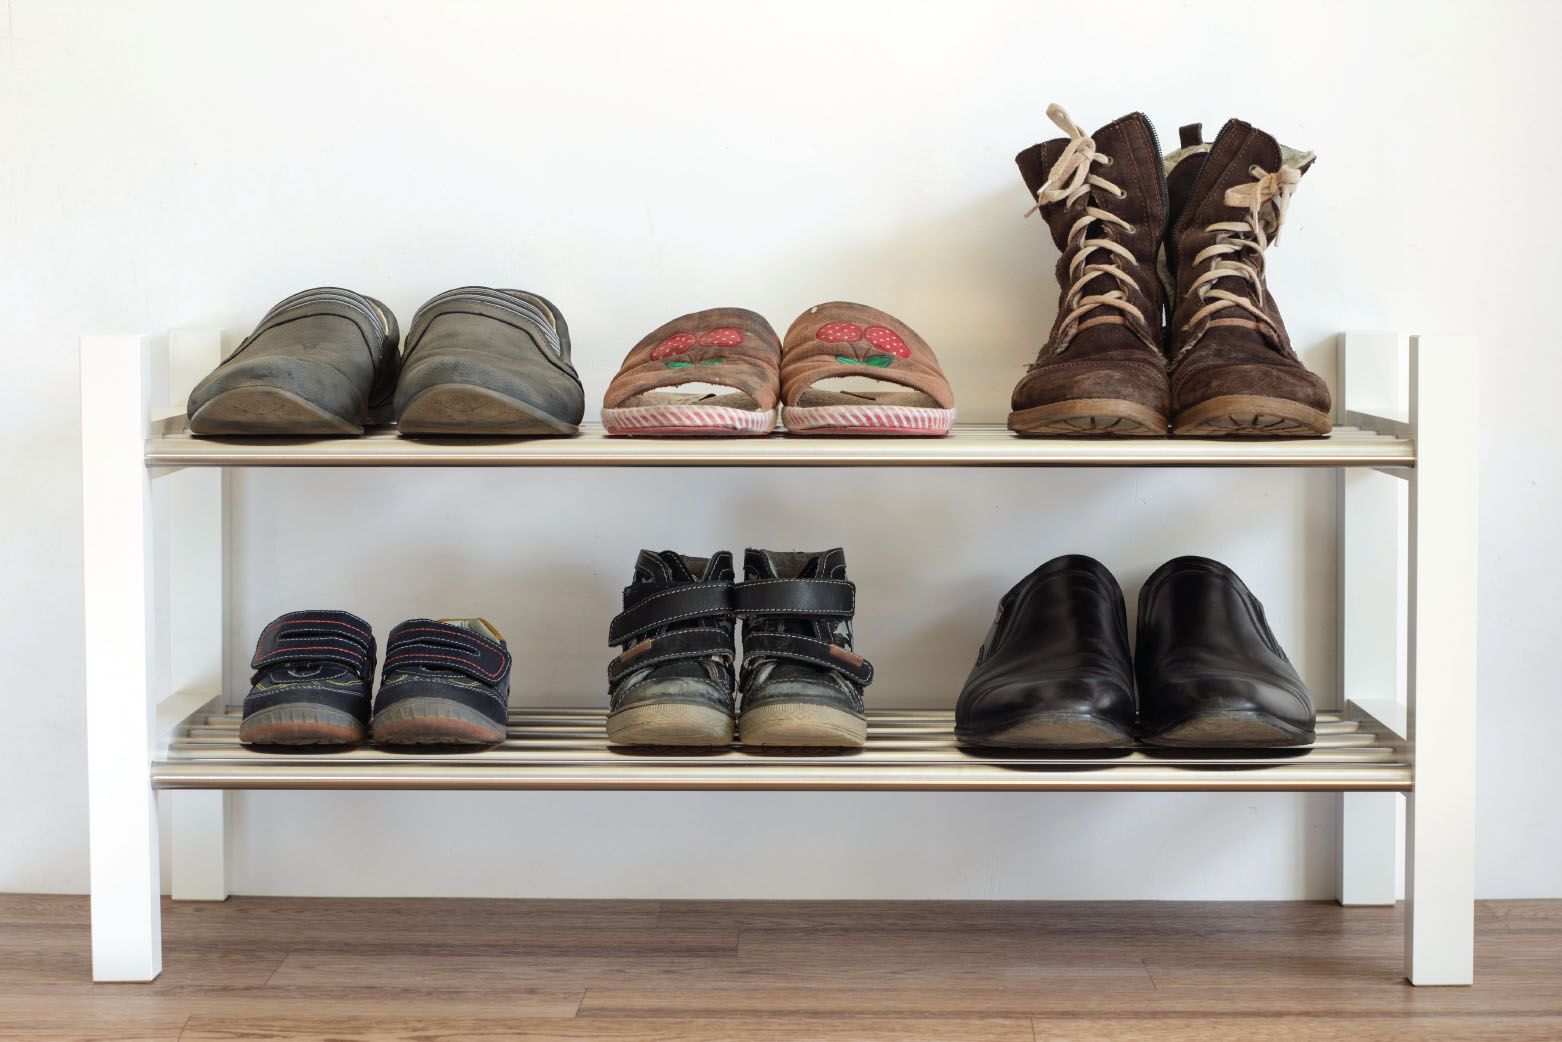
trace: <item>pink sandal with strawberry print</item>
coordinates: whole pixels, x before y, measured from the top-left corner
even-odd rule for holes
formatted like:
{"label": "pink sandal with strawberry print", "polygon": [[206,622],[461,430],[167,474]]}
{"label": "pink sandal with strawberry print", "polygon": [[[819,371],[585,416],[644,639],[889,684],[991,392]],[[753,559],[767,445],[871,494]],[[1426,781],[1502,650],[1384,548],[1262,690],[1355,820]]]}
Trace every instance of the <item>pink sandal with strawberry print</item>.
{"label": "pink sandal with strawberry print", "polygon": [[755,312],[734,308],[716,308],[686,315],[668,322],[643,338],[630,352],[603,399],[602,423],[608,434],[639,436],[748,436],[769,434],[776,426],[779,385],[780,341],[770,324]]}
{"label": "pink sandal with strawberry print", "polygon": [[[796,319],[785,336],[781,356],[782,419],[788,431],[797,434],[945,436],[956,418],[952,391],[930,346],[908,326],[886,313],[864,305],[846,302],[832,302],[815,306]],[[833,388],[819,387],[822,381],[838,382]],[[885,383],[910,390],[883,389]]]}

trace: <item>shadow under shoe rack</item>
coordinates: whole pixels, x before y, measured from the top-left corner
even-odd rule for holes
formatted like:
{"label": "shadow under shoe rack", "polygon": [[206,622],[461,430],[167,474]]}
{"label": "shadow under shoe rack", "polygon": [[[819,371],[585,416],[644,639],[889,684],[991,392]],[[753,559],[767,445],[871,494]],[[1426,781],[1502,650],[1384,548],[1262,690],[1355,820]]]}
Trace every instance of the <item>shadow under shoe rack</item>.
{"label": "shadow under shoe rack", "polygon": [[[579,438],[520,441],[408,440],[382,430],[359,438],[306,441],[191,438],[183,424],[187,391],[221,359],[218,333],[185,330],[164,337],[84,337],[81,358],[93,976],[96,980],[147,981],[161,972],[157,790],[169,790],[173,898],[225,899],[225,789],[1096,790],[1330,791],[1340,793],[1340,901],[1347,904],[1391,904],[1396,899],[1396,793],[1407,797],[1406,974],[1415,984],[1468,984],[1472,981],[1477,467],[1476,344],[1460,337],[1412,337],[1407,352],[1392,333],[1355,333],[1342,336],[1343,422],[1327,440],[1027,439],[993,426],[960,425],[948,439],[770,438],[714,440],[610,439],[589,426]],[[1317,742],[1307,749],[1274,752],[1134,750],[1115,754],[966,752],[955,745],[950,711],[871,710],[868,745],[858,753],[783,755],[741,750],[647,753],[609,747],[600,709],[514,709],[507,742],[477,754],[397,753],[367,746],[323,755],[250,751],[237,740],[238,716],[223,691],[225,516],[222,475],[227,467],[582,466],[1239,466],[1335,468],[1340,480],[1340,689],[1349,696],[1340,711],[1320,713]]]}

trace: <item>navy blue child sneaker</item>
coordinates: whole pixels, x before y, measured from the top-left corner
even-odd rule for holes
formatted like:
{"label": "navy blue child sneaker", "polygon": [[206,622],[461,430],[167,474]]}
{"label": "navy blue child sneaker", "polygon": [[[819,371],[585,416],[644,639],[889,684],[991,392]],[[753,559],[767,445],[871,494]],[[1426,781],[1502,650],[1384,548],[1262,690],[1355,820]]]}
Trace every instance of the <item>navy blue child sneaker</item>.
{"label": "navy blue child sneaker", "polygon": [[262,630],[251,665],[254,670],[251,690],[243,702],[239,739],[246,744],[329,745],[357,743],[366,737],[377,646],[368,622],[348,612],[329,610],[303,610],[282,615]]}
{"label": "navy blue child sneaker", "polygon": [[512,658],[501,634],[484,618],[413,619],[396,626],[388,637],[382,681],[374,707],[373,741],[384,744],[493,744],[503,741],[507,734],[509,683]]}

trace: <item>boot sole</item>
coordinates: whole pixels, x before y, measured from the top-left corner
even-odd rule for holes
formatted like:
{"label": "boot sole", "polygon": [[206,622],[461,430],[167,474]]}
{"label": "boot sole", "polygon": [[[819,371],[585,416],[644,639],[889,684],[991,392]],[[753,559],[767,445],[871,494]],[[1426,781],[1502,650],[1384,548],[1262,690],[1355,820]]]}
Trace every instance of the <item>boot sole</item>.
{"label": "boot sole", "polygon": [[373,721],[373,738],[376,743],[398,745],[452,744],[471,745],[491,745],[504,741],[507,731],[482,714],[461,704],[437,698],[410,698],[399,702],[376,714]]}
{"label": "boot sole", "polygon": [[843,710],[821,705],[778,703],[744,711],[741,715],[738,728],[741,743],[745,746],[807,748],[860,748],[866,742],[866,720]]}
{"label": "boot sole", "polygon": [[956,728],[956,738],[962,744],[982,747],[1039,749],[1091,749],[1128,747],[1134,744],[1133,734],[1108,720],[1092,715],[1060,713],[1041,713],[1024,717],[996,728],[977,730]]}
{"label": "boot sole", "polygon": [[225,391],[204,404],[190,417],[189,428],[194,434],[219,436],[358,435],[363,434],[363,425],[335,415],[294,393],[275,386],[255,385]]}
{"label": "boot sole", "polygon": [[367,736],[367,730],[363,723],[349,713],[322,705],[300,703],[272,707],[246,716],[240,724],[239,738],[242,743],[261,745],[345,745],[363,741]]}
{"label": "boot sole", "polygon": [[1292,437],[1321,437],[1329,435],[1332,429],[1332,418],[1327,414],[1288,399],[1251,395],[1229,395],[1211,399],[1177,413],[1173,428],[1174,436],[1222,437],[1227,436]]}
{"label": "boot sole", "polygon": [[414,435],[423,434],[542,436],[566,436],[578,433],[578,426],[558,419],[524,402],[488,388],[465,384],[439,384],[421,391],[399,411],[398,424],[401,433]]}
{"label": "boot sole", "polygon": [[1303,730],[1262,711],[1199,713],[1160,732],[1141,736],[1141,741],[1149,745],[1168,747],[1231,748],[1292,748],[1312,745],[1315,739],[1314,732]]}
{"label": "boot sole", "polygon": [[1130,401],[1118,399],[1075,399],[1011,412],[1008,419],[1009,430],[1028,435],[1166,437],[1168,428],[1166,417],[1153,409]]}
{"label": "boot sole", "polygon": [[653,746],[727,746],[733,742],[734,726],[731,715],[714,707],[689,704],[645,704],[610,713],[607,719],[607,732],[610,743],[622,745]]}

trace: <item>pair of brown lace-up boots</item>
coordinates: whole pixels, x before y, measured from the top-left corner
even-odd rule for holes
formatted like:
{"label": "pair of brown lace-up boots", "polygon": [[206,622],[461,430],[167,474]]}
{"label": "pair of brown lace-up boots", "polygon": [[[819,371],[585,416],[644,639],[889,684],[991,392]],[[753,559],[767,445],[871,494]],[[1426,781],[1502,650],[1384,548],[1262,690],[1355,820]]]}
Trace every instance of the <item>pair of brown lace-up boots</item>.
{"label": "pair of brown lace-up boots", "polygon": [[1212,143],[1204,143],[1199,124],[1182,127],[1180,149],[1162,157],[1154,128],[1142,113],[1126,115],[1088,136],[1055,104],[1047,113],[1068,135],[1021,151],[1016,161],[1061,253],[1056,270],[1063,296],[1047,343],[1014,391],[1009,428],[1026,435],[1326,436],[1331,428],[1329,390],[1297,357],[1265,280],[1265,250],[1278,236],[1290,197],[1314,156],[1282,147],[1273,137],[1239,120],[1228,121]]}

